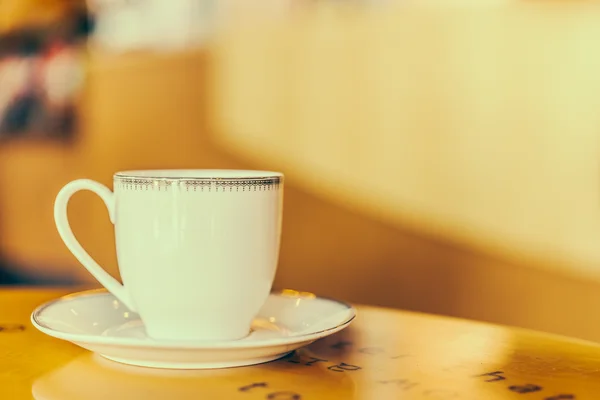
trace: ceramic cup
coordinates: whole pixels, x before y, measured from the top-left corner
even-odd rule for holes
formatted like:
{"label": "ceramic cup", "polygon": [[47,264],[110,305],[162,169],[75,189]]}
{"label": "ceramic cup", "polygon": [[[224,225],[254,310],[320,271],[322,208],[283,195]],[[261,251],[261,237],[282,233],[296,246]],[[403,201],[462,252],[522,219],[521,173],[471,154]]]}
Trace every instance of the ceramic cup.
{"label": "ceramic cup", "polygon": [[[58,232],[68,248],[87,270],[108,290],[131,310],[139,314],[149,336],[155,339],[180,340],[238,340],[248,335],[252,321],[270,293],[278,261],[282,218],[283,174],[276,172],[241,170],[143,170],[119,172],[114,175],[114,192],[100,183],[85,179],[72,181],[62,188],[55,201],[54,214]],[[99,195],[107,206],[110,219],[115,228],[116,249],[122,285],[99,266],[77,241],[69,225],[67,207],[70,197],[79,190],[89,190]]]}

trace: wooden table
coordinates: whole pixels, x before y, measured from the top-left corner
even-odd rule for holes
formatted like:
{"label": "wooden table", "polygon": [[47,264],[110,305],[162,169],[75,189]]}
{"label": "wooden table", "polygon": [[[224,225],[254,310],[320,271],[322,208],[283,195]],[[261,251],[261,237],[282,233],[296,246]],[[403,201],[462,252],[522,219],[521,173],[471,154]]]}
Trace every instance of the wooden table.
{"label": "wooden table", "polygon": [[167,371],[126,366],[105,360],[69,343],[48,337],[34,329],[29,321],[29,315],[38,304],[67,293],[67,290],[3,289],[0,293],[0,399],[15,400],[36,398],[45,400],[192,399],[278,400],[339,399],[507,400],[512,399],[541,400],[600,399],[600,347],[594,344],[540,333],[450,318],[372,307],[360,306],[358,319],[346,330],[316,343],[285,359],[257,366],[218,370],[188,371]]}

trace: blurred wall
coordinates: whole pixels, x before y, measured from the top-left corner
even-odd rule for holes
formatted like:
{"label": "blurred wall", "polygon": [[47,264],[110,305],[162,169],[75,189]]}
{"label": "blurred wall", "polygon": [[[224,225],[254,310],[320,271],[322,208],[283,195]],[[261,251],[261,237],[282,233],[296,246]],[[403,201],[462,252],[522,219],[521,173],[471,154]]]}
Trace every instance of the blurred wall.
{"label": "blurred wall", "polygon": [[600,82],[600,55],[595,49],[600,39],[600,9],[597,5],[538,2],[534,4],[522,3],[500,7],[416,6],[377,12],[332,9],[283,22],[232,30],[216,49],[219,66],[214,81],[218,130],[215,141],[247,157],[280,163],[304,185],[333,200],[339,199],[392,224],[408,225],[516,261],[525,260],[556,270],[596,279],[600,276]]}
{"label": "blurred wall", "polygon": [[[110,185],[113,171],[134,168],[269,168],[287,172],[284,226],[281,260],[276,285],[302,289],[355,301],[474,318],[600,340],[600,323],[589,310],[600,298],[600,292],[590,273],[585,280],[576,272],[582,263],[575,256],[570,263],[552,256],[547,259],[562,266],[560,270],[545,268],[541,258],[523,256],[523,243],[508,239],[504,248],[495,244],[511,234],[488,225],[483,232],[477,223],[461,225],[458,230],[472,233],[466,237],[455,234],[457,230],[434,229],[449,220],[447,213],[430,214],[437,210],[448,210],[449,204],[475,218],[495,218],[504,203],[535,213],[543,221],[552,216],[556,201],[544,208],[544,196],[553,196],[560,185],[571,185],[576,172],[564,175],[549,162],[544,169],[536,169],[537,159],[518,158],[521,168],[507,169],[506,179],[534,168],[539,178],[556,186],[540,186],[539,191],[514,205],[520,191],[493,191],[494,185],[487,186],[490,198],[498,194],[496,206],[479,209],[475,201],[466,209],[458,199],[448,202],[443,190],[451,191],[458,179],[464,189],[478,190],[483,179],[466,168],[453,170],[453,181],[445,174],[429,174],[420,186],[409,186],[401,170],[427,170],[432,148],[444,153],[435,141],[424,140],[419,125],[431,128],[436,120],[427,116],[431,99],[438,95],[433,83],[425,93],[415,89],[415,101],[422,101],[424,116],[401,129],[394,128],[391,133],[423,143],[397,161],[403,168],[378,171],[387,188],[409,187],[427,194],[427,207],[410,220],[397,212],[409,205],[389,191],[392,202],[381,201],[386,195],[377,185],[368,189],[377,197],[360,197],[346,185],[353,172],[380,166],[382,158],[379,152],[362,153],[361,141],[353,147],[343,147],[343,127],[352,128],[340,114],[335,120],[321,114],[322,126],[309,119],[298,121],[283,97],[277,104],[279,113],[255,115],[276,118],[277,125],[257,117],[258,124],[245,124],[243,117],[264,111],[262,102],[244,102],[244,90],[264,90],[268,97],[274,87],[255,87],[241,72],[257,67],[246,58],[227,58],[240,49],[241,38],[230,37],[229,47],[171,55],[130,54],[116,57],[97,53],[92,54],[88,85],[80,103],[84,122],[78,139],[72,145],[19,141],[0,146],[0,253],[14,264],[14,272],[24,277],[61,277],[66,281],[92,282],[87,272],[75,262],[56,234],[52,218],[52,203],[60,187],[72,178],[89,177]],[[74,231],[91,254],[113,274],[117,274],[112,230],[102,202],[87,192],[74,197],[70,210]],[[582,149],[570,134],[568,121],[577,121],[575,116],[555,129],[546,153],[549,158],[567,148],[576,163],[579,159],[573,149]],[[504,140],[516,141],[524,153],[536,154],[538,143],[527,136],[540,118],[522,126],[522,131],[497,130],[493,138],[500,144]],[[568,221],[571,214],[581,219],[583,204],[590,208],[590,198],[596,198],[597,186],[580,184],[575,197],[583,201],[556,209],[561,221]],[[488,153],[467,166],[483,169],[511,159],[511,155]],[[454,134],[437,138],[452,147],[455,137],[494,147],[494,142],[466,136],[458,129]],[[366,123],[353,132],[353,140],[361,140],[361,132],[376,141],[377,130]],[[267,46],[255,51],[285,51],[285,42],[255,42]],[[297,136],[288,142],[287,131],[307,133],[316,126],[319,137]],[[322,100],[320,93],[307,90],[297,102]],[[550,229],[538,229],[525,238],[539,240],[539,231],[556,241]],[[297,82],[299,90],[303,81],[285,81],[273,73],[272,86]],[[517,230],[522,218],[509,215],[502,218],[509,228],[512,220]],[[466,109],[460,126],[468,127],[470,109]],[[451,154],[444,154],[444,169],[452,164]],[[494,233],[494,246],[480,245]],[[240,83],[237,93],[226,82]],[[586,158],[586,169],[598,159]],[[480,109],[476,122],[486,121]],[[596,241],[594,229],[585,238]],[[333,90],[327,78],[319,82]],[[388,155],[384,161],[393,165],[394,157]],[[307,158],[303,165],[296,150]],[[468,240],[485,232],[479,241]],[[294,124],[304,122],[305,132]],[[241,113],[241,105],[246,105],[248,114]],[[446,82],[438,75],[436,85]],[[350,90],[340,84],[344,94]],[[527,180],[518,183],[525,189]]]}
{"label": "blurred wall", "polygon": [[223,35],[215,53],[216,142],[249,160],[281,165],[299,187],[413,238],[374,235],[369,229],[353,242],[340,232],[326,243],[344,242],[345,248],[331,251],[330,258],[354,257],[364,249],[366,267],[356,269],[364,274],[356,282],[372,299],[385,297],[373,292],[393,293],[394,301],[407,306],[416,298],[416,308],[596,337],[598,325],[590,310],[599,301],[600,255],[600,56],[595,49],[600,40],[600,8],[594,3],[505,2],[498,7],[470,7],[414,2],[412,6],[368,11],[324,6],[318,12],[283,21],[232,30],[229,35]]}

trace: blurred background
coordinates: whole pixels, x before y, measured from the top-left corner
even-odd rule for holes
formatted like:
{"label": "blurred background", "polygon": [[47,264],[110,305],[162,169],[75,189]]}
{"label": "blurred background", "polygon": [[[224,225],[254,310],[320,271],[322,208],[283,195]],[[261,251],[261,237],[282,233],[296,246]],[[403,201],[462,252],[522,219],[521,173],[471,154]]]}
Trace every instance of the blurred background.
{"label": "blurred background", "polygon": [[[53,200],[60,188],[73,178],[92,178],[110,186],[114,171],[138,168],[249,168],[279,170],[287,174],[282,250],[276,285],[357,302],[483,320],[600,341],[600,185],[600,10],[594,2],[496,0],[462,1],[410,0],[383,1],[101,0],[1,0],[0,5],[0,283],[6,285],[97,285],[62,244],[53,222]],[[118,277],[113,231],[100,199],[83,192],[72,200],[69,211],[75,234],[98,262]]]}

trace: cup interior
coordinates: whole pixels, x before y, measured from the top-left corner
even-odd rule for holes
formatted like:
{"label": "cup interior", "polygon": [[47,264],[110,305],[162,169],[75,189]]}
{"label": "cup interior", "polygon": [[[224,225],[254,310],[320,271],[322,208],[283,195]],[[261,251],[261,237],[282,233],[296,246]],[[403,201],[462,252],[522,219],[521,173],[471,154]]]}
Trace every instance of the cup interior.
{"label": "cup interior", "polygon": [[231,179],[235,180],[246,179],[260,179],[282,177],[283,173],[271,171],[249,170],[219,169],[165,169],[163,170],[134,170],[117,172],[113,176],[122,178],[149,179]]}

